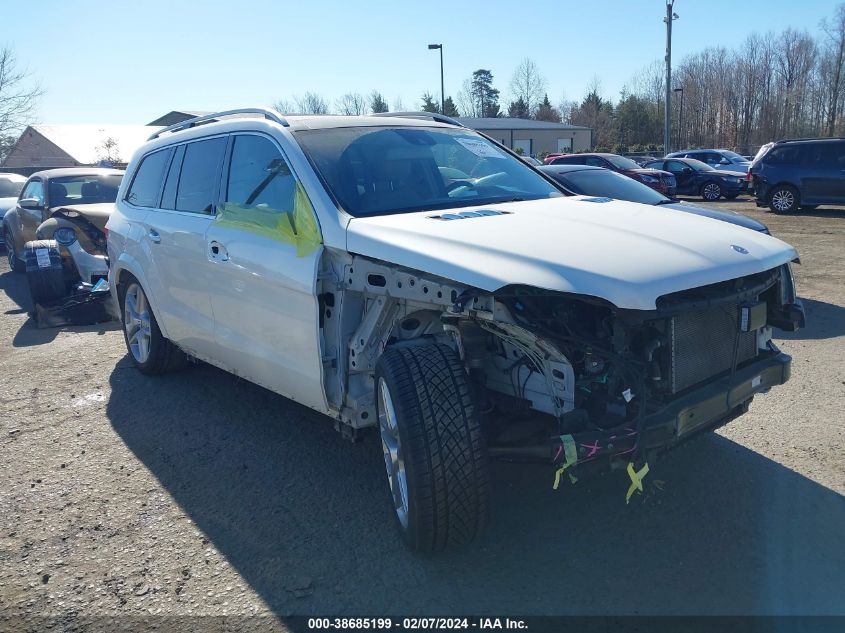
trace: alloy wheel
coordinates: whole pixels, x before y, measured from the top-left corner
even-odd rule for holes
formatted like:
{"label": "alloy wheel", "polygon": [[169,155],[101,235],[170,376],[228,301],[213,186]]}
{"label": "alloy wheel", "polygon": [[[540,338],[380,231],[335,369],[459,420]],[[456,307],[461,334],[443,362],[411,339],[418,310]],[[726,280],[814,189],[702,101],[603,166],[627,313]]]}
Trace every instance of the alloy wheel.
{"label": "alloy wheel", "polygon": [[779,189],[772,195],[772,204],[777,211],[788,211],[792,209],[795,203],[795,197],[791,191],[787,189]]}
{"label": "alloy wheel", "polygon": [[716,200],[721,196],[721,190],[718,184],[710,183],[705,186],[703,193],[704,198],[708,200]]}
{"label": "alloy wheel", "polygon": [[10,233],[6,230],[4,238],[8,261],[10,268],[14,268],[17,255],[16,256],[14,241]]}
{"label": "alloy wheel", "polygon": [[404,457],[398,426],[395,408],[393,404],[391,395],[384,378],[379,378],[378,388],[379,408],[379,423],[386,470],[397,516],[403,528],[407,528],[409,511],[407,481]]}
{"label": "alloy wheel", "polygon": [[151,334],[151,321],[148,302],[142,288],[136,283],[132,283],[127,289],[124,300],[124,327],[130,351],[136,362],[143,364],[148,360],[150,354]]}

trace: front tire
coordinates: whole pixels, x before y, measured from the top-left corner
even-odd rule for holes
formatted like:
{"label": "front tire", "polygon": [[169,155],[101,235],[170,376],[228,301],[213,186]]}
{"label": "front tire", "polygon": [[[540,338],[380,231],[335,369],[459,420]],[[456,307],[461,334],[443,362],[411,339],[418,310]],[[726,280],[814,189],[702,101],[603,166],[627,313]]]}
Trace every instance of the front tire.
{"label": "front tire", "polygon": [[448,546],[465,544],[473,540],[485,525],[488,512],[488,475],[486,450],[467,375],[458,355],[446,345],[422,345],[387,349],[378,361],[375,378],[377,410],[386,469],[396,518],[405,542],[412,550],[423,553],[440,551]]}
{"label": "front tire", "polygon": [[119,300],[125,341],[130,358],[141,372],[148,375],[158,375],[183,368],[187,361],[187,355],[162,335],[145,293],[139,282],[130,275],[127,280],[119,286]]}
{"label": "front tire", "polygon": [[709,201],[717,201],[722,195],[721,186],[715,182],[706,182],[701,189],[700,194],[703,199]]}
{"label": "front tire", "polygon": [[4,233],[4,240],[7,253],[8,262],[11,270],[17,273],[21,273],[25,272],[25,265],[22,260],[19,259],[16,248],[14,239],[10,231],[7,228]]}
{"label": "front tire", "polygon": [[769,198],[769,207],[774,213],[783,214],[795,212],[800,204],[800,198],[798,192],[794,187],[787,185],[781,185],[774,188],[771,192]]}

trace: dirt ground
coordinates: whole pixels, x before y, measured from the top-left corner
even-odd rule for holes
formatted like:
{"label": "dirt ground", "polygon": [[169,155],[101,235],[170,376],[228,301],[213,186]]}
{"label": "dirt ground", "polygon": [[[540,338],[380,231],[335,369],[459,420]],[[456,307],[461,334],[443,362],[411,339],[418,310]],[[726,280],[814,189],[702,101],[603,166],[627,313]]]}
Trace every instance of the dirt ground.
{"label": "dirt ground", "polygon": [[705,435],[652,466],[647,493],[625,506],[626,476],[620,472],[553,491],[549,467],[495,464],[491,526],[479,541],[465,549],[426,559],[410,554],[394,529],[380,450],[374,438],[352,446],[336,434],[329,419],[204,364],[167,377],[145,378],[128,363],[121,333],[115,326],[38,331],[27,317],[28,293],[23,276],[10,273],[4,258],[0,271],[0,613],[12,618],[4,628],[27,628],[39,617],[56,616],[64,628],[79,618],[102,616],[266,615],[262,625],[282,628],[292,614],[845,614],[845,413],[845,210],[822,208],[792,216],[774,216],[740,200],[713,205],[740,210],[767,223],[774,234],[799,248],[802,264],[795,267],[798,288],[807,308],[808,328],[794,335],[778,335],[778,344],[794,358],[792,381],[756,399],[750,413],[716,433]]}

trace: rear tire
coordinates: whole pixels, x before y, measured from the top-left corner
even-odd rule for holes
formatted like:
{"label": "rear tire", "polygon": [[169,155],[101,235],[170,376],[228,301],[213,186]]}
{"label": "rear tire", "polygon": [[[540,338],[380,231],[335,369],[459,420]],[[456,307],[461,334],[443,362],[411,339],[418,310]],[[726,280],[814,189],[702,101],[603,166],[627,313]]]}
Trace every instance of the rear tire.
{"label": "rear tire", "polygon": [[700,194],[703,199],[709,201],[717,201],[722,195],[721,186],[716,182],[706,182],[701,188]]}
{"label": "rear tire", "polygon": [[406,544],[416,552],[437,552],[449,546],[465,544],[473,540],[485,525],[488,512],[488,470],[486,449],[466,372],[457,354],[446,345],[422,345],[387,349],[378,361],[375,377],[377,410],[387,473],[397,522]]}
{"label": "rear tire", "polygon": [[783,214],[795,212],[800,205],[800,197],[798,191],[793,187],[789,185],[779,185],[770,191],[769,200],[769,207],[774,213]]}
{"label": "rear tire", "polygon": [[[62,298],[67,294],[63,268],[60,264],[61,260],[58,244],[55,240],[37,240],[26,243],[24,250],[24,261],[30,260],[30,265],[24,267],[31,297],[33,304],[47,304]],[[47,250],[51,265],[47,267],[42,267],[35,264],[37,259],[36,250]]]}
{"label": "rear tire", "polygon": [[184,368],[187,363],[187,357],[184,352],[163,336],[161,332],[143,288],[134,276],[128,275],[126,280],[118,286],[119,304],[124,336],[130,358],[141,372],[148,375],[159,375]]}
{"label": "rear tire", "polygon": [[7,256],[10,268],[13,272],[20,273],[25,273],[25,266],[22,260],[18,258],[14,239],[10,231],[7,228],[4,233],[4,239]]}

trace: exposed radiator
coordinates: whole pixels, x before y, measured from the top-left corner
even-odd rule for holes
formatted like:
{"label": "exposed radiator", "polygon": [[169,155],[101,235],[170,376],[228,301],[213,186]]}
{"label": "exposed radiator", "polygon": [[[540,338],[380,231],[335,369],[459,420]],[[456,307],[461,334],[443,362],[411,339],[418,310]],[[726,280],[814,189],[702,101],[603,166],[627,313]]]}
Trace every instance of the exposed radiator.
{"label": "exposed radiator", "polygon": [[[739,312],[737,306],[729,304],[698,311],[679,314],[673,317],[671,324],[671,366],[672,392],[676,393],[723,372],[731,369]],[[756,331],[740,333],[739,343],[737,351],[737,365],[752,358],[757,354]]]}

